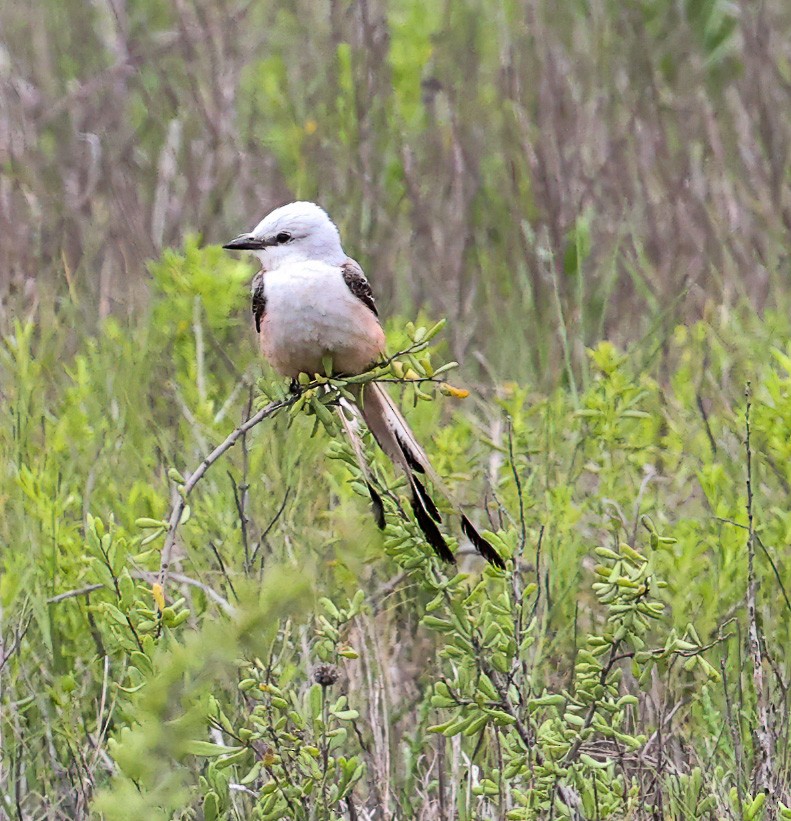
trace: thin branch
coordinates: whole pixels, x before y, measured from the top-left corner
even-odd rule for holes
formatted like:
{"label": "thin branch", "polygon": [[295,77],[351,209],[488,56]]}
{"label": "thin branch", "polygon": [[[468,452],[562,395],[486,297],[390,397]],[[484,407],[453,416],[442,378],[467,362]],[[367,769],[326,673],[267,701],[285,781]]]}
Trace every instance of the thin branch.
{"label": "thin branch", "polygon": [[32,618],[29,618],[24,627],[17,631],[12,644],[8,650],[5,650],[5,647],[0,645],[0,650],[3,650],[0,654],[0,671],[2,671],[6,664],[19,649],[24,638],[31,624]]}
{"label": "thin branch", "polygon": [[[535,745],[532,734],[524,724],[517,710],[513,704],[507,689],[503,684],[498,675],[481,654],[481,669],[491,681],[497,691],[502,707],[511,717],[514,721],[514,726],[527,751],[532,752],[538,764],[542,767],[546,760],[540,748]],[[572,819],[579,819],[583,818],[581,799],[575,789],[558,781],[556,787],[559,796],[568,809]]]}
{"label": "thin branch", "polygon": [[68,591],[49,598],[47,600],[47,604],[55,604],[68,599],[88,595],[97,590],[104,588],[106,585],[99,583],[84,586],[84,587]]}
{"label": "thin branch", "polygon": [[[225,598],[212,588],[205,584],[197,580],[179,573],[171,573],[170,578],[177,583],[184,584],[200,589],[207,597],[213,601],[225,612],[230,615],[236,612],[234,608]],[[152,574],[148,574],[150,579]]]}
{"label": "thin branch", "polygon": [[211,466],[251,429],[284,408],[288,407],[295,403],[299,397],[295,395],[268,404],[236,429],[205,458],[180,489],[179,499],[173,507],[169,518],[166,538],[162,551],[160,568],[157,580],[164,590],[166,584],[177,532],[186,504],[187,497],[202,479]]}
{"label": "thin branch", "polygon": [[316,375],[316,379],[298,387],[296,391],[286,398],[272,402],[260,410],[238,427],[218,446],[206,457],[183,485],[179,487],[179,497],[173,506],[169,517],[165,543],[162,550],[160,568],[157,581],[164,590],[166,585],[178,528],[186,506],[186,499],[211,466],[239,440],[244,438],[249,431],[264,420],[272,416],[281,410],[297,403],[305,393],[316,388],[328,386],[339,395],[350,386],[382,381],[402,383],[421,383],[427,381],[441,381],[437,378],[417,378],[391,379],[387,377],[389,366],[395,361],[407,355],[422,351],[429,345],[429,336],[371,366],[368,370],[355,375],[327,377]]}
{"label": "thin branch", "polygon": [[238,597],[232,581],[228,573],[221,555],[218,549],[212,540],[209,540],[208,544],[214,555],[218,563],[221,572],[231,592],[236,600],[238,601]]}
{"label": "thin branch", "polygon": [[704,428],[713,454],[716,456],[718,451],[717,444],[711,428],[709,418],[704,406],[703,399],[700,392],[696,391],[696,404],[704,424]]}
{"label": "thin branch", "polygon": [[748,615],[748,643],[753,671],[753,679],[756,701],[757,723],[755,730],[755,738],[757,748],[753,776],[755,790],[766,792],[768,803],[773,804],[773,795],[772,739],[770,731],[764,681],[763,662],[761,648],[762,640],[761,629],[758,624],[756,603],[757,595],[757,587],[755,573],[755,551],[756,539],[754,526],[751,436],[750,420],[751,402],[751,387],[749,381],[745,388],[746,405],[745,421],[746,481],[748,529],[747,549],[748,557],[748,578],[746,599]]}
{"label": "thin branch", "polygon": [[[769,563],[782,594],[787,608],[791,613],[791,600],[786,590],[778,567],[768,548],[757,533],[753,533],[753,537],[763,552]],[[749,526],[741,524],[730,519],[721,517],[715,516],[715,520],[748,531],[750,530]]]}
{"label": "thin branch", "polygon": [[[562,760],[562,765],[566,768],[576,761],[582,745],[585,731],[591,726],[600,702],[595,698],[591,703],[585,718],[584,723],[580,728],[574,741]],[[618,650],[621,644],[619,640],[612,644],[608,661],[601,669],[598,682],[599,686],[604,687],[611,671],[617,661],[632,657],[633,653],[618,654]]]}
{"label": "thin branch", "polygon": [[349,815],[350,821],[358,821],[359,816],[358,816],[353,800],[352,796],[351,794],[346,797],[345,801]]}
{"label": "thin branch", "polygon": [[[226,612],[230,614],[234,612],[233,606],[219,593],[207,585],[195,579],[179,573],[171,573],[169,577],[178,583],[194,587],[203,591],[206,596],[217,604]],[[106,588],[106,584],[96,583],[55,595],[47,599],[47,604],[55,604],[70,599],[89,595],[98,590]],[[138,570],[130,572],[132,577],[143,581],[150,582],[155,573]]]}
{"label": "thin branch", "polygon": [[791,612],[791,601],[783,583],[779,570],[771,554],[761,538],[758,534],[753,534],[756,541],[761,548],[769,563],[785,601],[787,609]]}
{"label": "thin branch", "polygon": [[286,507],[291,490],[291,487],[286,487],[282,503],[261,535],[251,556],[249,570],[255,565],[258,553],[263,543],[265,542],[268,535],[283,513]]}
{"label": "thin branch", "polygon": [[720,660],[721,678],[724,697],[726,718],[731,736],[736,768],[735,783],[739,800],[739,806],[743,806],[744,798],[744,793],[742,784],[744,776],[743,751],[741,736],[741,729],[733,710],[728,688],[726,656],[723,656]]}
{"label": "thin branch", "polygon": [[520,530],[519,553],[520,559],[524,551],[526,544],[526,523],[522,485],[518,470],[515,461],[513,442],[513,427],[510,415],[507,419],[508,441],[508,450],[510,465],[516,488],[518,497]]}
{"label": "thin branch", "polygon": [[[249,489],[249,451],[246,433],[242,438],[242,484],[240,488],[241,496],[240,524],[242,528],[244,553],[246,562],[245,571],[249,573],[249,541],[248,532],[249,519],[248,515]],[[244,416],[245,419],[249,418],[252,410],[254,396],[252,385],[248,392],[248,401]]]}

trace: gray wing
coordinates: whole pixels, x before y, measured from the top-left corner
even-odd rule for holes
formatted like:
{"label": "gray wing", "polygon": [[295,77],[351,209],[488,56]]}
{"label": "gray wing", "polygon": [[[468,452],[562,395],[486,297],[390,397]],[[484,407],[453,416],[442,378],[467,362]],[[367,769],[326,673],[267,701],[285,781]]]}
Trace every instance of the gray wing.
{"label": "gray wing", "polygon": [[349,259],[341,266],[344,281],[352,294],[362,302],[378,317],[378,313],[371,287],[360,266],[356,261]]}
{"label": "gray wing", "polygon": [[252,301],[251,306],[257,332],[260,333],[261,329],[261,323],[265,314],[266,302],[264,292],[263,271],[261,271],[252,279]]}

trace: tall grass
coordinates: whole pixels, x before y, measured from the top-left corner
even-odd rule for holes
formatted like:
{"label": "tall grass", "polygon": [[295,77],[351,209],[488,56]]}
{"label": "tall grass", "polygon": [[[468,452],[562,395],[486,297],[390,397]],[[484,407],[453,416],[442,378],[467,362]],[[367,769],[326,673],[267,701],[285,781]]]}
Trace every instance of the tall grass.
{"label": "tall grass", "polygon": [[[791,414],[788,284],[791,9],[786,2],[600,2],[356,0],[174,0],[46,1],[0,8],[0,818],[403,819],[690,818],[756,821],[790,817],[789,714],[791,604],[788,565]],[[395,351],[405,338],[399,316],[450,319],[433,357],[460,360],[472,399],[425,401],[409,386],[406,413],[439,470],[509,562],[508,574],[484,569],[444,521],[462,572],[437,564],[409,517],[399,481],[372,451],[373,470],[389,512],[384,536],[375,527],[353,458],[323,430],[316,398],[251,430],[204,475],[183,506],[184,477],[262,402],[286,390],[262,365],[249,328],[248,268],[216,245],[295,196],[319,200],[337,220],[346,244],[370,275]],[[172,565],[164,590],[156,582],[167,532]]]}
{"label": "tall grass", "polygon": [[[791,625],[787,561],[791,364],[788,316],[769,314],[764,322],[736,315],[675,329],[660,361],[652,338],[624,352],[605,342],[588,352],[588,381],[542,393],[509,382],[483,392],[470,408],[424,401],[406,411],[440,471],[510,563],[508,573],[484,569],[470,547],[453,541],[456,525],[448,511],[443,525],[459,555],[458,569],[439,565],[408,516],[399,481],[371,450],[389,514],[384,536],[375,528],[352,456],[303,412],[267,419],[213,465],[190,494],[173,547],[168,584],[156,586],[167,522],[188,473],[261,401],[286,389],[262,372],[247,320],[246,265],[193,244],[152,266],[152,304],[131,323],[108,317],[95,335],[73,333],[81,306],[39,307],[35,322],[18,322],[0,348],[0,499],[0,804],[9,818],[425,818],[695,818],[770,819],[789,816],[788,644]],[[749,449],[745,450],[747,380],[752,382]]]}
{"label": "tall grass", "polygon": [[426,4],[412,0],[340,2],[99,2],[42,2],[30,8],[6,3],[0,11],[0,231],[0,265],[5,311],[75,289],[90,295],[86,315],[131,311],[145,299],[145,261],[194,232],[215,243],[250,225],[273,206],[296,197],[318,199],[338,221],[350,251],[361,258],[388,313],[423,308],[452,320],[454,357],[476,353],[499,374],[553,379],[569,357],[575,369],[584,366],[583,346],[603,335],[628,341],[645,332],[648,319],[665,311],[664,334],[676,318],[700,316],[707,302],[734,304],[747,297],[758,309],[782,301],[791,213],[788,184],[791,12],[782,0],[753,4],[683,2],[558,4],[533,0],[473,0]]}

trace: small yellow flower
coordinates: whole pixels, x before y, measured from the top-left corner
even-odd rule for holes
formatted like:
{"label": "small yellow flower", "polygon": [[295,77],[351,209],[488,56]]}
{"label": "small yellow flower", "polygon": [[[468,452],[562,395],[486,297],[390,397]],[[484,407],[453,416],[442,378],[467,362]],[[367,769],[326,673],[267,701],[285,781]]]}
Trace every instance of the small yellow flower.
{"label": "small yellow flower", "polygon": [[447,383],[444,382],[440,384],[440,390],[443,395],[450,396],[460,399],[468,398],[469,394],[469,390],[457,388]]}
{"label": "small yellow flower", "polygon": [[164,593],[162,585],[158,583],[154,583],[152,587],[152,595],[157,606],[160,612],[164,611],[165,605],[165,600]]}
{"label": "small yellow flower", "polygon": [[304,129],[305,133],[309,136],[313,135],[317,130],[318,126],[317,122],[313,119],[308,119],[304,125]]}

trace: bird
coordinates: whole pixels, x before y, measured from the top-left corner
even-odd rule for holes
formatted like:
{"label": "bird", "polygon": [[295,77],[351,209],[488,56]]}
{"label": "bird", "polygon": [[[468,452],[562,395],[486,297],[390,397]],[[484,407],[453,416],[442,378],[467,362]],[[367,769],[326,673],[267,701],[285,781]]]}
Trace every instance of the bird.
{"label": "bird", "polygon": [[[279,374],[296,382],[301,374],[314,375],[324,373],[326,361],[331,361],[334,375],[357,376],[373,366],[385,356],[385,337],[372,289],[360,265],[345,253],[338,228],[323,208],[313,202],[297,201],[278,207],[262,219],[251,231],[241,234],[222,246],[227,250],[252,252],[262,266],[252,280],[251,301],[253,321],[263,356]],[[352,387],[356,408],[378,445],[406,477],[411,494],[411,505],[415,518],[429,545],[446,562],[455,563],[455,558],[439,527],[443,518],[420,477],[426,477],[453,503],[461,517],[461,528],[478,552],[492,565],[505,570],[505,562],[491,543],[480,534],[444,485],[396,404],[381,384],[373,381]],[[344,413],[338,412],[368,485],[378,526],[385,527],[383,502],[371,481],[358,436]]]}

